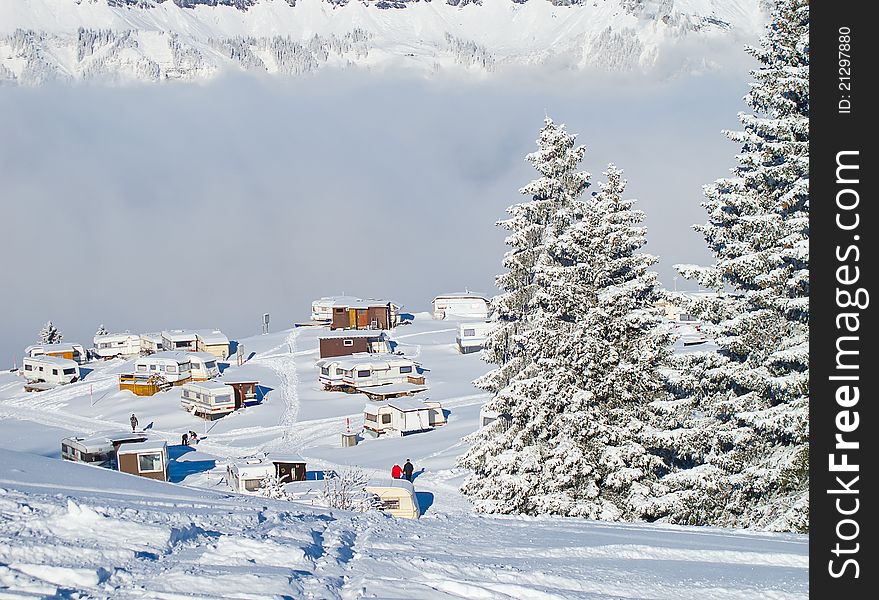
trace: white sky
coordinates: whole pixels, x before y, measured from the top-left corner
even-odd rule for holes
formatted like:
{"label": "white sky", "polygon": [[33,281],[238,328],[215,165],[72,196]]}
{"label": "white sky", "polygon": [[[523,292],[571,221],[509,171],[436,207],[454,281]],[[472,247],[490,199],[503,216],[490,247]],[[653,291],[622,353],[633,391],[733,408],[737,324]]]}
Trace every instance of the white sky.
{"label": "white sky", "polygon": [[532,150],[545,113],[568,126],[588,148],[583,167],[593,174],[593,187],[609,161],[624,169],[631,195],[647,214],[649,251],[662,257],[657,269],[666,286],[673,287],[673,263],[710,263],[706,247],[690,225],[703,221],[701,186],[729,173],[737,148],[720,130],[738,127],[736,113],[743,110],[749,66],[743,53],[724,70],[712,75],[681,77],[663,83],[610,79],[575,71],[538,82],[514,77],[477,82],[458,79],[327,74],[294,80],[227,78],[208,83],[121,87],[81,86],[0,89],[0,246],[4,260],[0,301],[0,366],[19,363],[23,346],[34,342],[42,323],[51,318],[69,340],[89,345],[99,323],[112,330],[144,331],[183,327],[219,327],[233,338],[259,332],[261,313],[271,312],[273,331],[308,318],[312,298],[339,293],[391,297],[413,312],[427,309],[434,294],[466,287],[494,294],[493,278],[501,269],[503,231],[493,225],[507,206],[525,199],[516,191],[535,176],[523,156]]}

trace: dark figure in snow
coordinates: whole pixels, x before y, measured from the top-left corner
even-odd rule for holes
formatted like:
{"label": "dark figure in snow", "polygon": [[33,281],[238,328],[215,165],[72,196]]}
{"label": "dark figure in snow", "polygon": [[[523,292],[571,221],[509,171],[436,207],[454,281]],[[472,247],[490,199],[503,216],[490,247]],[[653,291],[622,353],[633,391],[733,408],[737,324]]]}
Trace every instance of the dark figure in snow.
{"label": "dark figure in snow", "polygon": [[131,429],[132,427],[132,432],[134,432],[135,431],[138,424],[138,420],[133,412],[130,418]]}
{"label": "dark figure in snow", "polygon": [[411,482],[413,474],[414,467],[410,460],[411,459],[407,459],[403,467],[403,472],[407,480]]}
{"label": "dark figure in snow", "polygon": [[189,444],[189,437],[188,433],[184,433],[182,436],[182,440],[181,442],[183,446],[188,446]]}
{"label": "dark figure in snow", "polygon": [[392,478],[397,479],[403,478],[402,477],[403,473],[403,469],[397,464],[395,464],[391,470],[391,474]]}
{"label": "dark figure in snow", "polygon": [[197,435],[194,431],[190,431],[189,434],[189,438],[193,444],[197,443],[199,440]]}

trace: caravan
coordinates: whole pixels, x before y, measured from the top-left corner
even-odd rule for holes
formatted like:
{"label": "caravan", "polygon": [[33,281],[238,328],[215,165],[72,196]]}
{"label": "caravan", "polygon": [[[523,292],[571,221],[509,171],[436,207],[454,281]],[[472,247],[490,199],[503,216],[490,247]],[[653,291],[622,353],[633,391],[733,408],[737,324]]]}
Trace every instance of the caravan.
{"label": "caravan", "polygon": [[370,435],[377,436],[386,434],[402,436],[432,429],[436,426],[445,424],[445,417],[441,404],[435,401],[425,402],[409,399],[394,399],[389,401],[380,403],[368,403],[364,408],[364,430]]}
{"label": "caravan", "polygon": [[29,383],[41,383],[61,385],[77,382],[80,378],[79,366],[75,361],[48,355],[32,357],[24,357],[20,372]]}
{"label": "caravan", "polygon": [[489,312],[489,300],[484,296],[467,292],[462,292],[439,295],[432,300],[432,313],[434,319],[462,318],[475,319],[487,319]]}
{"label": "caravan", "polygon": [[116,451],[121,444],[132,442],[143,442],[148,439],[145,433],[118,432],[104,434],[96,434],[90,437],[80,437],[74,436],[61,439],[61,455],[63,460],[110,468],[116,468]]}
{"label": "caravan", "polygon": [[412,483],[406,480],[389,478],[376,478],[368,482],[365,491],[378,497],[382,505],[381,509],[395,517],[413,519],[419,518],[421,514],[420,507]]}
{"label": "caravan", "polygon": [[179,385],[191,380],[191,363],[189,354],[185,352],[163,351],[135,360],[134,375],[139,376],[145,376],[156,375],[160,376],[166,381],[175,385]]}
{"label": "caravan", "polygon": [[411,360],[402,356],[391,354],[355,354],[351,356],[318,361],[317,365],[320,370],[319,381],[324,385],[325,389],[342,389],[355,390],[361,387],[375,386],[388,384],[409,383],[424,384],[424,378],[419,373],[418,364]]}
{"label": "caravan", "polygon": [[192,381],[207,381],[218,376],[219,372],[216,355],[206,352],[191,352],[187,354],[190,360],[190,368]]}
{"label": "caravan", "polygon": [[483,349],[489,334],[495,327],[495,323],[482,321],[480,322],[467,322],[458,324],[458,332],[456,338],[456,343],[459,351],[463,354],[477,352]]}
{"label": "caravan", "polygon": [[94,336],[94,355],[105,360],[118,357],[125,358],[130,358],[141,355],[142,345],[140,334],[122,333],[99,335]]}
{"label": "caravan", "polygon": [[181,404],[184,409],[194,415],[203,417],[210,420],[221,417],[236,410],[236,401],[233,388],[223,383],[212,381],[189,382],[181,386]]}

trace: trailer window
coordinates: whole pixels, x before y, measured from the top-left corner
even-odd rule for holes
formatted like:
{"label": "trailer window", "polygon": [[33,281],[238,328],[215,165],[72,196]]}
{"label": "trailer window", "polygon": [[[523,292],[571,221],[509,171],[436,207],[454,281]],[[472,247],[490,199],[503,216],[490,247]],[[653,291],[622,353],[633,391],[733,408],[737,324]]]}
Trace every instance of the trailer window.
{"label": "trailer window", "polygon": [[389,414],[386,414],[382,415],[382,423],[385,424],[390,424],[391,422],[391,415]]}
{"label": "trailer window", "polygon": [[400,499],[385,499],[381,501],[383,510],[396,510],[400,509]]}
{"label": "trailer window", "polygon": [[165,368],[166,372],[172,373],[176,373],[178,369],[176,365],[167,365]]}
{"label": "trailer window", "polygon": [[344,340],[343,341],[343,346],[346,347],[353,347],[354,344],[353,339],[346,339]]}
{"label": "trailer window", "polygon": [[245,479],[244,482],[244,489],[248,491],[255,491],[261,488],[261,480],[257,479]]}
{"label": "trailer window", "polygon": [[475,329],[464,329],[463,334],[466,337],[474,337],[476,334]]}
{"label": "trailer window", "polygon": [[321,369],[321,373],[322,375],[329,376],[329,368],[327,367],[322,367]]}
{"label": "trailer window", "polygon": [[32,371],[33,369],[32,365],[28,364],[25,364],[24,366],[24,370],[27,371]]}
{"label": "trailer window", "polygon": [[75,369],[73,368],[68,368],[63,370],[63,374],[66,375],[71,375],[75,374]]}
{"label": "trailer window", "polygon": [[147,371],[147,365],[139,364],[137,365],[136,366],[136,371],[138,372],[142,372],[142,373]]}
{"label": "trailer window", "polygon": [[371,372],[369,371],[371,370],[358,370],[357,372],[357,376],[358,378],[362,378],[369,377]]}
{"label": "trailer window", "polygon": [[376,415],[365,413],[364,418],[367,422],[368,421],[376,422]]}
{"label": "trailer window", "polygon": [[231,395],[226,394],[224,395],[220,395],[215,397],[215,403],[227,403],[231,402]]}
{"label": "trailer window", "polygon": [[179,366],[180,373],[181,372],[189,371],[190,369],[190,365],[189,363],[185,363]]}
{"label": "trailer window", "polygon": [[54,375],[58,375],[58,369],[52,369],[52,374]]}
{"label": "trailer window", "polygon": [[412,366],[400,366],[399,370],[401,374],[406,373],[411,373],[412,371]]}
{"label": "trailer window", "polygon": [[138,462],[139,472],[143,473],[146,472],[159,472],[163,470],[163,466],[162,453],[150,453],[146,454],[138,454]]}
{"label": "trailer window", "polygon": [[216,362],[214,361],[207,361],[209,362],[205,362],[204,365],[206,369],[212,369],[216,367]]}

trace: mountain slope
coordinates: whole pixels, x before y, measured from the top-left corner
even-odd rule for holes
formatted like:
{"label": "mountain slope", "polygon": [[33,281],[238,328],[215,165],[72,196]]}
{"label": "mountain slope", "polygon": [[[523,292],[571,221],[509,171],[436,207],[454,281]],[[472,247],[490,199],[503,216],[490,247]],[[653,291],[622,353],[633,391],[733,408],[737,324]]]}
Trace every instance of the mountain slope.
{"label": "mountain slope", "polygon": [[806,535],[742,533],[717,529],[598,523],[585,520],[436,515],[414,521],[396,520],[377,513],[359,514],[321,509],[259,497],[186,488],[98,468],[0,449],[0,594],[5,597],[102,598],[317,598],[321,599],[370,597],[438,599],[467,598],[661,598],[743,600],[747,598],[800,599],[808,596]]}
{"label": "mountain slope", "polygon": [[324,67],[380,69],[409,68],[428,73],[455,68],[484,73],[525,65],[557,69],[597,68],[614,71],[650,71],[669,50],[684,43],[696,43],[684,68],[703,67],[710,46],[754,37],[762,22],[761,0],[575,0],[568,5],[568,0],[480,0],[434,0],[430,2],[395,0],[18,0],[0,2],[0,81],[31,85],[53,80],[158,81],[169,79],[203,79],[228,71],[251,71],[290,75],[309,73]]}

